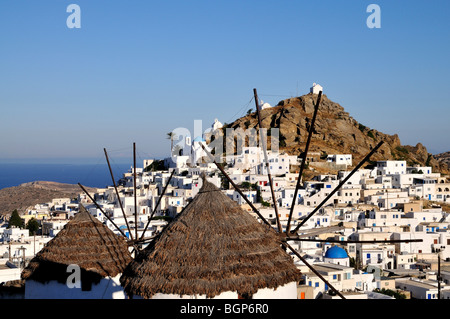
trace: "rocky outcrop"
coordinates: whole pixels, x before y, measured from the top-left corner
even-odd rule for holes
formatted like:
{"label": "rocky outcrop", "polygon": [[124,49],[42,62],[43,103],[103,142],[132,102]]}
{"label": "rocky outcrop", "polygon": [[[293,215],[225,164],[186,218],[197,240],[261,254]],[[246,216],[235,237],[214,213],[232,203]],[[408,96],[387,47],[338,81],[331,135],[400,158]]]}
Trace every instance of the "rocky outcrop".
{"label": "rocky outcrop", "polygon": [[446,152],[434,155],[433,156],[440,164],[441,165],[447,167],[449,171],[450,169],[450,151],[448,152]]}
{"label": "rocky outcrop", "polygon": [[[319,152],[323,155],[330,154],[352,154],[355,163],[362,159],[369,151],[381,141],[385,142],[371,158],[372,161],[381,160],[406,160],[409,165],[425,165],[432,166],[434,171],[446,172],[447,168],[440,164],[420,143],[415,146],[402,146],[397,134],[389,135],[367,127],[357,121],[349,115],[340,104],[332,101],[323,94],[316,120],[310,146],[310,152]],[[311,121],[314,111],[314,106],[318,96],[310,93],[299,97],[291,98],[280,101],[276,106],[261,111],[261,119],[263,128],[279,128],[279,142],[280,150],[285,151],[290,154],[301,154],[305,146]],[[240,128],[244,129],[253,128],[258,129],[258,121],[256,111],[225,126],[234,129]],[[270,148],[270,138],[268,146]]]}

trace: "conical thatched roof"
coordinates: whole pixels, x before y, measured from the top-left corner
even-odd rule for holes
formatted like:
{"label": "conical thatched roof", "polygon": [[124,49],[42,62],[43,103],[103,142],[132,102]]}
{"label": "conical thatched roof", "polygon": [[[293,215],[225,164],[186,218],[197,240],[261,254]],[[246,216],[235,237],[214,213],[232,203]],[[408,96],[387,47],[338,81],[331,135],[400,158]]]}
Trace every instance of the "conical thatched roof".
{"label": "conical thatched roof", "polygon": [[260,223],[252,216],[243,210],[215,186],[204,179],[202,188],[189,205],[166,228],[157,238],[128,265],[121,278],[121,283],[128,295],[138,295],[148,299],[157,293],[183,295],[206,295],[209,299],[226,291],[236,291],[239,295],[254,294],[259,288],[275,288],[300,279],[301,274],[294,264],[290,256],[281,248],[278,236],[272,228]]}
{"label": "conical thatched roof", "polygon": [[71,264],[79,265],[81,272],[81,277],[82,285],[89,285],[93,282],[97,283],[102,278],[108,276],[113,277],[121,273],[132,259],[125,238],[114,234],[110,229],[88,213],[84,207],[80,205],[80,210],[71,221],[69,221],[61,231],[40,251],[36,255],[22,272],[22,279],[30,279],[44,283],[53,279],[64,284],[70,274],[67,270],[67,266]]}

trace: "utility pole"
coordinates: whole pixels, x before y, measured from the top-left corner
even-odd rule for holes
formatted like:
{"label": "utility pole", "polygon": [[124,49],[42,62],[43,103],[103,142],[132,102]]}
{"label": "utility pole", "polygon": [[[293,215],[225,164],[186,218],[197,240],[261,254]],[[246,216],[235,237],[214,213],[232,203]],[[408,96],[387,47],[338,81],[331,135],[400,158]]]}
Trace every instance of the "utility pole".
{"label": "utility pole", "polygon": [[22,265],[24,269],[25,267],[25,252],[26,248],[22,246],[18,249],[21,250],[22,250],[22,257],[23,255],[22,260]]}
{"label": "utility pole", "polygon": [[441,280],[440,263],[440,253],[438,253],[438,272],[437,276],[438,286],[438,299],[441,299]]}
{"label": "utility pole", "polygon": [[389,212],[389,192],[387,187],[386,192],[386,207]]}
{"label": "utility pole", "polygon": [[137,206],[137,202],[136,183],[136,146],[134,142],[133,144],[133,162],[134,170],[133,168],[134,174],[134,202],[135,220],[135,237],[137,240],[138,236],[138,225]]}

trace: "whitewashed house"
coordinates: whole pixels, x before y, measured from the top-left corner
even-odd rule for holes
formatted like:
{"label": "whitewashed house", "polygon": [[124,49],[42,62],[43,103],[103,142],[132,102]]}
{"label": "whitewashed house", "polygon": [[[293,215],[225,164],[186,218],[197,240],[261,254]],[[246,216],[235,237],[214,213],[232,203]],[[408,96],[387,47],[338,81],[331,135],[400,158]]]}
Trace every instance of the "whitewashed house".
{"label": "whitewashed house", "polygon": [[406,172],[407,166],[406,161],[397,161],[390,160],[386,161],[377,161],[377,175],[385,175],[402,174],[406,174]]}
{"label": "whitewashed house", "polygon": [[337,165],[342,165],[351,166],[352,164],[352,155],[350,154],[330,154],[329,156],[328,154],[326,161],[330,163],[333,163]]}
{"label": "whitewashed house", "polygon": [[416,299],[437,299],[438,293],[438,289],[437,284],[431,283],[429,281],[412,278],[399,278],[395,280],[395,285],[397,289],[400,289],[411,292],[411,298]]}

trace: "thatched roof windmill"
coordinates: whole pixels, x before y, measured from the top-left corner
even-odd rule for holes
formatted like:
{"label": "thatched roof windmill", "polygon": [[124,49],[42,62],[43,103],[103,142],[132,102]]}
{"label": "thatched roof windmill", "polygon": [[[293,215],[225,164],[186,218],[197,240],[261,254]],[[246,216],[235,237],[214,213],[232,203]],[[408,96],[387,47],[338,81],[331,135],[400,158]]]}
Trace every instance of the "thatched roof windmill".
{"label": "thatched roof windmill", "polygon": [[173,298],[184,297],[209,298],[222,297],[231,298],[244,297],[283,298],[296,297],[296,284],[301,278],[300,272],[295,266],[291,257],[281,248],[277,234],[272,228],[261,224],[218,188],[203,177],[203,184],[199,192],[192,201],[164,230],[126,269],[120,280],[127,295],[147,298]]}
{"label": "thatched roof windmill", "polygon": [[[25,281],[25,298],[56,298],[60,299],[67,298],[123,298],[124,294],[119,282],[120,275],[132,259],[126,241],[121,237],[116,235],[107,227],[88,213],[84,207],[80,205],[80,210],[53,239],[49,241],[43,249],[39,251],[22,272],[22,277]],[[76,271],[73,267],[78,267],[81,289],[70,288],[67,283],[71,273]],[[78,279],[74,277],[75,282]]]}

